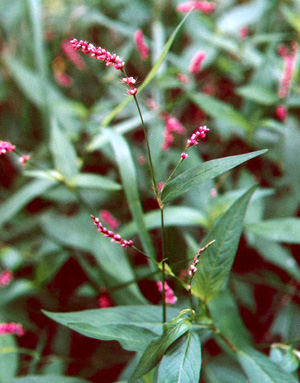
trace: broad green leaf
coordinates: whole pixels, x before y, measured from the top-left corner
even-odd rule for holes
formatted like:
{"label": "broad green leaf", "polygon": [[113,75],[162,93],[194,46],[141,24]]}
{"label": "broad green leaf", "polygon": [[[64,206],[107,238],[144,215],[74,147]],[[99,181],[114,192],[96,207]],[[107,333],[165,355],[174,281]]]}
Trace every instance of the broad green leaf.
{"label": "broad green leaf", "polygon": [[247,119],[239,112],[234,109],[230,104],[223,102],[205,94],[201,93],[189,93],[188,96],[194,103],[206,113],[210,116],[216,119],[223,120],[229,123],[234,126],[237,126],[241,128],[246,132],[251,130],[251,126]]}
{"label": "broad green leaf", "polygon": [[148,372],[152,370],[160,361],[170,345],[174,343],[177,339],[186,333],[190,329],[192,325],[189,319],[180,319],[175,325],[172,325],[166,329],[166,332],[158,339],[152,341],[143,354],[134,372],[129,380],[130,383],[135,381],[140,378]]}
{"label": "broad green leaf", "polygon": [[249,383],[249,381],[241,369],[238,363],[227,355],[222,354],[210,360],[203,370],[205,378],[205,382],[210,383]]}
{"label": "broad green leaf", "polygon": [[10,219],[11,219],[25,206],[35,198],[43,194],[47,190],[51,188],[52,186],[56,184],[56,181],[47,179],[46,180],[36,180],[24,186],[4,202],[1,204],[0,211],[0,226],[2,225]]}
{"label": "broad green leaf", "polygon": [[289,243],[300,244],[300,218],[282,218],[266,220],[252,225],[247,225],[247,231],[256,234],[257,236],[265,238],[272,241],[279,242],[284,242]]}
{"label": "broad green leaf", "polygon": [[147,255],[153,258],[155,257],[155,252],[148,232],[145,225],[143,211],[138,190],[137,175],[131,152],[128,143],[124,138],[111,130],[105,129],[104,134],[109,140],[113,148],[121,177],[126,197],[131,213],[138,228],[139,236]]}
{"label": "broad green leaf", "polygon": [[[83,311],[67,313],[55,313],[45,312],[46,315],[57,322],[66,326],[82,334],[92,338],[104,340],[116,340],[121,343],[122,347],[128,350],[139,351],[144,351],[150,342],[156,337],[162,334],[162,308],[159,306],[152,306],[122,306],[100,309],[87,310]],[[168,308],[167,312],[168,320],[170,320],[178,314],[178,310],[174,308]]]}
{"label": "broad green leaf", "polygon": [[75,176],[78,172],[78,161],[75,150],[73,146],[68,138],[65,133],[54,118],[53,118],[51,122],[51,133],[50,146],[56,170],[60,171],[63,174],[69,179]]}
{"label": "broad green leaf", "polygon": [[141,293],[135,281],[135,275],[123,249],[118,245],[112,242],[107,238],[100,234],[97,230],[88,214],[73,215],[72,217],[62,217],[53,214],[45,216],[42,221],[43,229],[48,236],[58,242],[65,246],[81,250],[85,252],[89,251],[95,258],[105,279],[106,287],[113,287],[131,282],[129,286],[116,290],[113,294],[113,298],[118,302],[124,304],[145,304],[147,301]]}
{"label": "broad green leaf", "polygon": [[249,160],[253,158],[266,152],[268,150],[259,150],[261,151],[250,152],[250,153],[234,156],[227,157],[219,159],[208,161],[204,163],[199,166],[196,166],[187,170],[171,180],[162,191],[162,201],[164,204],[196,187],[205,182],[212,179],[237,166],[244,162]]}
{"label": "broad green leaf", "polygon": [[255,190],[256,185],[254,185],[241,196],[225,213],[217,222],[202,242],[204,245],[215,239],[215,243],[208,248],[203,254],[197,266],[197,270],[194,276],[192,284],[192,292],[201,299],[207,302],[216,296],[222,288],[227,280],[235,257],[239,241],[243,228],[243,222],[247,206],[251,197]]}
{"label": "broad green leaf", "polygon": [[[299,305],[293,302],[291,302],[279,311],[276,316],[273,322],[271,329],[271,333],[275,336],[279,336],[283,339],[287,340],[300,338],[299,337],[300,310]],[[292,290],[291,293],[292,295]]]}
{"label": "broad green leaf", "polygon": [[[157,73],[172,45],[181,27],[189,15],[189,12],[179,24],[174,31],[170,37],[165,45],[163,50],[160,56],[155,64],[145,79],[142,84],[138,89],[138,93],[145,89],[153,79]],[[126,106],[129,102],[133,100],[133,96],[129,96],[120,104],[105,118],[100,126],[107,127],[110,123]]]}
{"label": "broad green leaf", "polygon": [[18,369],[19,359],[17,343],[12,335],[0,335],[0,383],[10,383],[17,373]]}
{"label": "broad green leaf", "polygon": [[[175,227],[184,226],[205,226],[206,222],[206,219],[203,213],[199,210],[192,208],[184,206],[169,206],[164,209],[164,223],[165,227],[172,226],[177,226]],[[157,209],[148,213],[144,214],[145,224],[148,230],[150,230],[161,227],[161,223],[160,210]],[[138,231],[137,225],[133,221],[123,227],[121,231],[122,235],[127,236],[131,236],[137,233]]]}
{"label": "broad green leaf", "polygon": [[110,191],[117,191],[122,189],[121,185],[107,177],[95,174],[89,173],[81,173],[74,177],[71,181],[72,184],[77,187],[96,189],[98,189]]}
{"label": "broad green leaf", "polygon": [[201,345],[199,337],[195,332],[189,332],[183,336],[171,345],[167,352],[163,357],[158,370],[158,383],[192,383],[199,382],[201,366]]}
{"label": "broad green leaf", "polygon": [[292,375],[282,369],[276,364],[270,360],[267,356],[257,351],[253,348],[248,347],[238,351],[237,357],[244,371],[247,375],[249,379],[250,383],[281,383],[285,382],[290,383],[299,383],[299,380]]}
{"label": "broad green leaf", "polygon": [[276,104],[278,101],[278,97],[276,93],[270,89],[265,86],[258,84],[251,84],[241,87],[237,88],[236,93],[248,99],[249,99],[263,105],[267,105],[268,106]]}
{"label": "broad green leaf", "polygon": [[41,375],[28,375],[24,377],[19,377],[14,379],[12,383],[88,383],[89,381],[79,378],[67,376],[58,375],[54,374],[50,374],[45,376]]}

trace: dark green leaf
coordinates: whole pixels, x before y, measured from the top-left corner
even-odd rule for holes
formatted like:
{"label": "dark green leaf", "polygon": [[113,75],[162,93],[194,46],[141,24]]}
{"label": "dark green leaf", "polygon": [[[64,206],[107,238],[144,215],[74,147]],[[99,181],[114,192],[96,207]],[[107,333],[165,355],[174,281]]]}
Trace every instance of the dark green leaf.
{"label": "dark green leaf", "polygon": [[140,378],[148,372],[152,370],[159,362],[170,345],[175,342],[178,338],[186,333],[191,327],[191,322],[187,319],[180,319],[175,325],[171,325],[162,336],[158,339],[152,341],[145,351],[141,358],[141,359],[129,381],[130,383],[135,381]]}
{"label": "dark green leaf", "polygon": [[238,363],[228,355],[221,354],[208,362],[204,369],[205,382],[210,383],[249,383],[249,381],[241,369]]}
{"label": "dark green leaf", "polygon": [[38,375],[28,375],[25,377],[19,377],[14,379],[12,383],[88,383],[89,381],[80,378],[57,375],[51,374],[46,376]]}
{"label": "dark green leaf", "polygon": [[[67,313],[56,313],[44,312],[48,317],[82,334],[96,339],[107,340],[118,340],[125,349],[136,351],[143,351],[155,337],[162,334],[162,309],[158,306],[119,306],[110,308],[89,310]],[[179,313],[175,308],[168,308],[167,313],[169,321]]]}
{"label": "dark green leaf", "polygon": [[202,242],[203,246],[213,240],[215,241],[203,254],[197,266],[197,270],[193,279],[192,288],[192,292],[201,299],[207,302],[216,296],[222,288],[227,280],[234,260],[243,226],[243,222],[247,206],[252,195],[255,190],[256,186],[252,186],[249,190],[240,197],[225,213],[217,222],[209,233]]}
{"label": "dark green leaf", "polygon": [[199,382],[201,366],[201,343],[198,335],[193,332],[189,332],[183,336],[171,345],[167,352],[163,357],[158,370],[158,383],[192,383]]}
{"label": "dark green leaf", "polygon": [[253,158],[266,152],[267,150],[254,151],[255,152],[213,160],[204,163],[199,166],[196,166],[187,170],[176,177],[170,181],[162,191],[162,200],[164,204],[179,196],[187,192],[197,186],[220,175],[229,170],[248,160]]}
{"label": "dark green leaf", "polygon": [[263,105],[272,105],[277,103],[278,101],[278,97],[276,93],[270,89],[266,88],[267,87],[262,85],[256,84],[252,84],[237,88],[237,93],[242,96],[246,98],[256,102]]}

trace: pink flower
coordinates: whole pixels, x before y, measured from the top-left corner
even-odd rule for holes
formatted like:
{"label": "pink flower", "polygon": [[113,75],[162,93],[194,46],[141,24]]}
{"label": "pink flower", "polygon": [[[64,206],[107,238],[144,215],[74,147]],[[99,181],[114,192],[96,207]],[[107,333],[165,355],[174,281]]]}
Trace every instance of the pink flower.
{"label": "pink flower", "polygon": [[239,31],[239,35],[240,39],[245,39],[249,36],[248,35],[249,32],[247,27],[242,27]]}
{"label": "pink flower", "polygon": [[74,39],[70,41],[70,42],[75,51],[80,50],[85,54],[90,54],[90,56],[95,58],[96,60],[103,61],[105,62],[106,66],[113,66],[115,69],[123,71],[124,70],[124,66],[125,64],[120,57],[115,54],[112,54],[104,49],[100,47],[96,47],[92,44],[89,43],[82,40],[78,41],[77,39]]}
{"label": "pink flower", "polygon": [[120,224],[118,220],[114,218],[110,212],[106,210],[101,210],[100,213],[100,215],[103,221],[107,223],[113,230],[115,230],[119,227],[119,223]]}
{"label": "pink flower", "polygon": [[27,162],[30,158],[30,156],[28,155],[22,155],[24,156],[20,156],[18,160],[21,166],[24,167]]}
{"label": "pink flower", "polygon": [[189,81],[187,76],[185,74],[179,73],[177,74],[177,78],[181,83],[185,84],[189,82],[187,81]]}
{"label": "pink flower", "polygon": [[85,68],[85,64],[81,56],[76,52],[74,50],[70,44],[68,40],[64,40],[61,44],[61,47],[64,52],[66,56],[79,70],[83,70]]}
{"label": "pink flower", "polygon": [[177,7],[177,11],[181,12],[182,13],[186,13],[193,9],[196,10],[200,11],[203,13],[208,14],[212,12],[216,7],[216,3],[205,1],[187,1],[187,2],[179,4]]}
{"label": "pink flower", "polygon": [[4,287],[8,285],[11,281],[13,277],[13,275],[9,270],[5,270],[1,273],[0,274],[0,287]]}
{"label": "pink flower", "polygon": [[[171,289],[167,283],[168,282],[164,282],[165,294],[165,300],[167,304],[175,304],[178,298],[174,295],[174,291]],[[162,292],[162,282],[157,282],[157,285],[159,292]]]}
{"label": "pink flower", "polygon": [[25,332],[21,324],[12,322],[10,323],[0,323],[0,335],[7,334],[12,334],[20,336],[24,335]]}
{"label": "pink flower", "polygon": [[181,154],[181,159],[183,160],[187,158],[188,156],[188,154],[184,152],[182,153]]}
{"label": "pink flower", "polygon": [[201,69],[201,65],[206,56],[205,52],[201,51],[198,51],[193,57],[190,64],[189,68],[189,72],[193,74],[194,74],[198,73]]}
{"label": "pink flower", "polygon": [[286,107],[283,106],[283,105],[279,105],[276,107],[275,114],[276,118],[280,121],[282,121],[282,122],[286,120],[287,115],[287,111]]}
{"label": "pink flower", "polygon": [[98,299],[98,305],[100,308],[104,308],[111,307],[112,305],[112,303],[107,293],[104,293],[100,294],[100,295]]}
{"label": "pink flower", "polygon": [[3,141],[0,140],[0,155],[10,152],[14,151],[16,147],[9,142]]}
{"label": "pink flower", "polygon": [[292,46],[292,51],[291,53],[287,53],[283,56],[284,62],[284,68],[283,75],[282,75],[280,88],[278,92],[278,96],[282,98],[286,97],[288,94],[292,77],[298,46],[296,42],[294,42]]}
{"label": "pink flower", "polygon": [[164,186],[164,182],[159,182],[157,186],[158,186],[158,190],[161,191],[162,190]]}
{"label": "pink flower", "polygon": [[143,32],[141,30],[137,30],[134,35],[136,47],[139,52],[141,56],[142,60],[146,60],[148,57],[148,48],[144,40]]}
{"label": "pink flower", "polygon": [[206,133],[210,130],[205,126],[200,126],[197,131],[192,134],[190,138],[187,142],[187,147],[194,146],[198,145],[199,141],[203,140],[206,136]]}
{"label": "pink flower", "polygon": [[111,242],[115,242],[121,245],[121,247],[130,247],[133,245],[133,241],[131,240],[128,241],[121,238],[122,237],[118,234],[115,234],[111,231],[104,227],[102,225],[98,218],[95,218],[95,217],[91,215],[91,217],[93,220],[94,224],[98,227],[98,231],[101,233],[103,233],[105,237],[109,237],[111,238]]}
{"label": "pink flower", "polygon": [[132,77],[124,77],[126,78],[122,78],[122,82],[123,82],[129,86],[131,87],[135,87],[134,86],[136,82],[136,80]]}
{"label": "pink flower", "polygon": [[137,88],[134,88],[130,90],[127,90],[127,93],[130,95],[135,96],[137,93]]}
{"label": "pink flower", "polygon": [[173,133],[175,132],[181,135],[185,134],[185,129],[178,119],[166,113],[165,113],[161,116],[165,119],[166,123],[164,134],[164,142],[162,148],[164,150],[168,150],[172,145],[174,140]]}
{"label": "pink flower", "polygon": [[66,73],[62,72],[56,72],[54,75],[54,77],[57,83],[62,86],[66,87],[70,87],[72,83],[72,80]]}

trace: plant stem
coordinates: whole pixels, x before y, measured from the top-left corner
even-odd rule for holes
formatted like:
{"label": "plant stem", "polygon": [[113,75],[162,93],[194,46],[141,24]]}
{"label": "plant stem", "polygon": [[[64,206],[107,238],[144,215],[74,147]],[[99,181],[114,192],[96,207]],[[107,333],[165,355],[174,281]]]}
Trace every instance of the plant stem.
{"label": "plant stem", "polygon": [[164,325],[166,322],[166,310],[165,291],[165,252],[166,254],[165,247],[165,234],[164,215],[164,210],[163,206],[160,206],[161,218],[161,222],[162,242],[162,273],[161,277],[162,281],[162,320]]}

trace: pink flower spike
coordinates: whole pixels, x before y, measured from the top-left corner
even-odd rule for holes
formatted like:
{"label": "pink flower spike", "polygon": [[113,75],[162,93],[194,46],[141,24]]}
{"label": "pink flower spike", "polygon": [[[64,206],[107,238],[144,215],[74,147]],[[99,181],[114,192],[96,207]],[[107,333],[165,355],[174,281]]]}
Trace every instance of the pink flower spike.
{"label": "pink flower spike", "polygon": [[97,227],[98,228],[98,232],[103,233],[104,236],[107,237],[111,238],[111,242],[115,242],[121,245],[121,247],[129,247],[133,246],[133,241],[131,240],[128,241],[121,238],[122,237],[118,234],[115,234],[111,231],[110,231],[102,225],[98,218],[95,218],[92,214],[91,217],[92,218],[94,223]]}
{"label": "pink flower spike", "polygon": [[10,142],[2,141],[0,139],[0,155],[7,153],[12,152],[15,150],[16,146],[11,144]]}
{"label": "pink flower spike", "polygon": [[0,323],[0,335],[9,334],[11,334],[20,336],[24,335],[25,332],[21,324],[13,322],[9,323]]}
{"label": "pink flower spike", "polygon": [[101,210],[100,213],[100,215],[103,221],[107,223],[113,230],[116,230],[119,226],[119,221],[113,217],[109,211],[105,210]]}
{"label": "pink flower spike", "polygon": [[[176,303],[177,299],[177,298],[174,294],[174,292],[169,286],[167,283],[167,282],[164,283],[165,293],[165,300],[167,304],[172,304]],[[162,282],[157,282],[157,285],[159,292],[162,292]]]}
{"label": "pink flower spike", "polygon": [[13,277],[13,275],[9,270],[5,270],[1,273],[0,274],[0,287],[4,287],[8,285],[11,281]]}
{"label": "pink flower spike", "polygon": [[177,11],[182,13],[186,13],[193,9],[201,12],[207,14],[211,13],[216,7],[216,3],[205,1],[187,1],[187,2],[179,4],[177,7]]}
{"label": "pink flower spike", "polygon": [[132,89],[127,91],[128,94],[133,96],[137,94],[137,88]]}
{"label": "pink flower spike", "polygon": [[136,81],[133,77],[125,77],[127,78],[122,78],[122,82],[123,82],[129,86],[132,87],[135,85]]}
{"label": "pink flower spike", "polygon": [[24,155],[20,157],[19,158],[18,160],[21,166],[24,167],[27,162],[28,160],[29,162],[30,156],[28,155]]}
{"label": "pink flower spike", "polygon": [[72,49],[68,40],[64,40],[61,44],[61,47],[63,51],[66,56],[79,70],[83,70],[85,68],[85,64],[81,56],[76,52]]}
{"label": "pink flower spike", "polygon": [[276,118],[280,121],[283,122],[286,120],[287,115],[287,111],[286,107],[282,105],[278,105],[276,108],[275,113]]}
{"label": "pink flower spike", "polygon": [[197,131],[192,134],[190,138],[187,142],[187,147],[194,146],[198,145],[199,141],[204,139],[206,135],[206,133],[210,130],[205,126],[200,126]]}
{"label": "pink flower spike", "polygon": [[146,60],[148,57],[149,51],[148,53],[148,48],[144,40],[143,32],[141,30],[137,30],[134,35],[136,47],[140,54],[142,60]]}
{"label": "pink flower spike", "polygon": [[205,52],[201,51],[198,51],[193,57],[190,64],[189,68],[189,72],[193,74],[197,74],[201,69],[201,65],[206,56]]}
{"label": "pink flower spike", "polygon": [[288,94],[291,82],[294,69],[295,62],[297,54],[298,46],[296,42],[295,41],[292,45],[292,51],[291,53],[287,53],[283,56],[284,64],[284,69],[283,74],[281,80],[280,88],[278,92],[278,96],[281,98],[285,98]]}
{"label": "pink flower spike", "polygon": [[188,154],[184,152],[182,153],[181,154],[181,159],[183,160],[187,158],[188,156]]}

